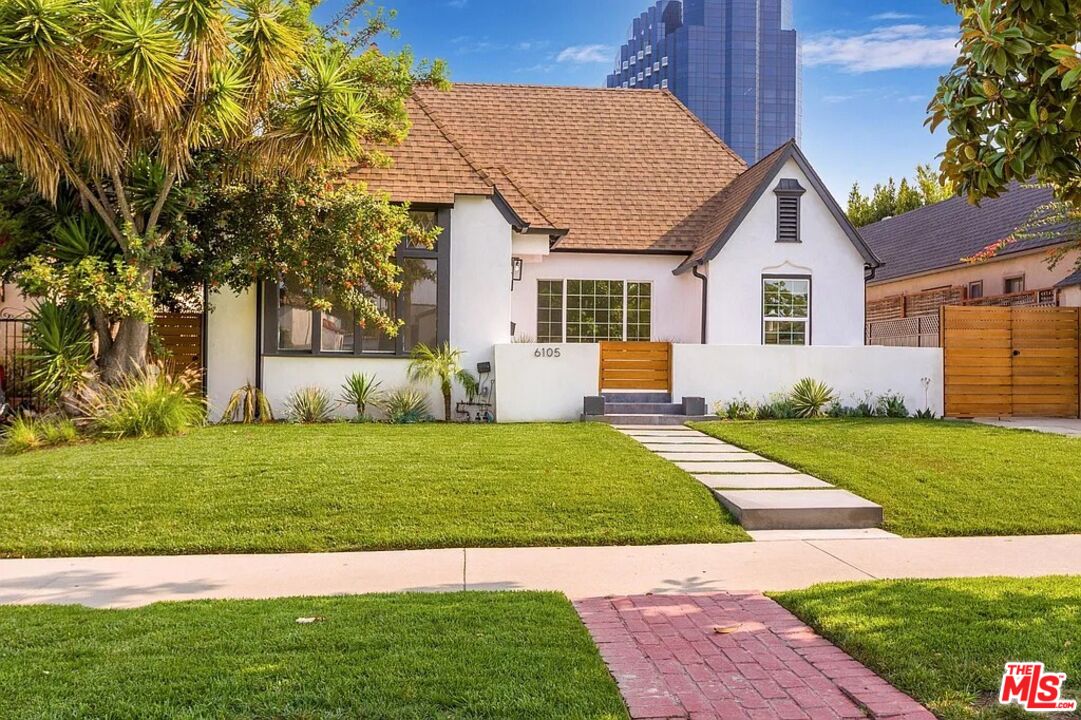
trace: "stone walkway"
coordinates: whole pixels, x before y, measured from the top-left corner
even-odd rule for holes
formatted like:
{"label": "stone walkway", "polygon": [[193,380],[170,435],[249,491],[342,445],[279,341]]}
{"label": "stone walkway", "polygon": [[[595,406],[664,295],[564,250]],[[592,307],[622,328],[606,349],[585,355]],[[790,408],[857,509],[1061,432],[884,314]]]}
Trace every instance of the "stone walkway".
{"label": "stone walkway", "polygon": [[620,688],[633,720],[828,720],[869,717],[882,720],[935,720],[928,710],[821,637],[778,604],[761,595],[720,593],[707,595],[645,595],[581,600],[574,603]]}
{"label": "stone walkway", "polygon": [[616,425],[616,429],[641,443],[644,447],[688,473],[711,489],[718,499],[756,540],[837,538],[838,531],[845,531],[850,538],[878,538],[897,537],[880,529],[883,519],[882,508],[873,502],[823,481],[685,426]]}

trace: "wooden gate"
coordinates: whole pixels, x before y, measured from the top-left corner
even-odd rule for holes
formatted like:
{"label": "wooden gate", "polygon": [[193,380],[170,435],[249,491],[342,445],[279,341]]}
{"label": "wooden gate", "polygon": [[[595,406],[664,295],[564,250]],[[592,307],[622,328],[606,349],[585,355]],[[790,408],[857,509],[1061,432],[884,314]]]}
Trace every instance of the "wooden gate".
{"label": "wooden gate", "polygon": [[165,351],[167,365],[175,371],[181,371],[189,368],[193,368],[201,371],[204,366],[203,359],[203,345],[202,338],[203,328],[202,313],[159,313],[155,318],[153,331]]}
{"label": "wooden gate", "polygon": [[1079,308],[1047,307],[970,307],[944,306],[942,310],[945,394],[945,414],[952,417],[1019,416],[1079,417],[1079,341]]}
{"label": "wooden gate", "polygon": [[600,367],[599,390],[669,390],[671,386],[671,344],[660,342],[600,342]]}

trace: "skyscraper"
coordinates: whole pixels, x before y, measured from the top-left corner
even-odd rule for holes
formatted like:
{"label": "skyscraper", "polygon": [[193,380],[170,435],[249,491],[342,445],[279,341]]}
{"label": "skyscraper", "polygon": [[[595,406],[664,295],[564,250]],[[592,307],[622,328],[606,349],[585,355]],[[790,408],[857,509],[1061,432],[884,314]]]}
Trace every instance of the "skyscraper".
{"label": "skyscraper", "polygon": [[644,88],[667,88],[746,161],[752,164],[788,140],[801,137],[801,79],[798,37],[792,26],[792,0],[661,0],[632,21],[627,42],[619,49],[614,72],[607,77],[607,87]]}

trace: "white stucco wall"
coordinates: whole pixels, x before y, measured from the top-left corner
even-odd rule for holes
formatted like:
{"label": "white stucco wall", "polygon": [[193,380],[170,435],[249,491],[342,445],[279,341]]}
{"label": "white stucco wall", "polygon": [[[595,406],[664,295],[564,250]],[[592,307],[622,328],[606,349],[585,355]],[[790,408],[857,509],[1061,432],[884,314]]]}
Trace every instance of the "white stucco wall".
{"label": "white stucco wall", "polygon": [[211,311],[207,319],[206,330],[207,359],[206,363],[209,418],[216,422],[220,417],[232,393],[243,385],[256,383],[256,291],[252,289],[238,295],[228,289],[210,296]]}
{"label": "white stucco wall", "polygon": [[496,416],[499,422],[570,421],[580,418],[583,408],[583,397],[597,395],[599,364],[599,344],[548,344],[514,343],[495,346]]}
{"label": "white stucco wall", "polygon": [[711,411],[715,402],[742,399],[757,403],[768,399],[772,394],[788,390],[801,378],[812,377],[833,387],[840,402],[851,407],[862,400],[867,392],[878,395],[890,392],[902,394],[910,413],[929,407],[939,415],[943,413],[943,362],[941,349],[869,346],[851,347],[823,346],[802,347],[758,346],[674,345],[673,350],[673,397],[697,396],[705,398]]}
{"label": "white stucco wall", "polygon": [[[762,341],[762,275],[767,274],[811,275],[811,345],[862,345],[864,336],[864,260],[794,160],[789,160],[715,258],[708,263],[709,305],[707,316],[707,343],[727,345],[740,344],[759,345]],[[776,243],[777,198],[773,190],[783,178],[795,178],[806,191],[802,196],[800,220],[800,243]]]}
{"label": "white stucco wall", "polygon": [[516,335],[522,338],[535,339],[537,335],[537,281],[568,279],[599,280],[617,280],[652,283],[652,337],[653,341],[698,342],[701,336],[700,316],[702,292],[700,281],[689,273],[677,276],[671,272],[683,260],[683,256],[663,255],[584,253],[554,251],[542,258],[527,258],[523,266],[522,281],[514,283],[512,298],[512,320],[517,324]]}

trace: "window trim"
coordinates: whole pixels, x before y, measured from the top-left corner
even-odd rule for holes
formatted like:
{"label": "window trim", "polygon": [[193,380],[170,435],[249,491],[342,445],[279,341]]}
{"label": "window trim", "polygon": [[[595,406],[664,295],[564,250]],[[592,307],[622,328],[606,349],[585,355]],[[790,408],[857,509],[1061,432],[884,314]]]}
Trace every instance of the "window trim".
{"label": "window trim", "polygon": [[[269,280],[262,283],[262,320],[261,357],[393,358],[408,358],[412,348],[404,348],[404,333],[401,329],[395,339],[395,348],[393,352],[362,351],[363,342],[358,332],[354,332],[354,347],[352,352],[332,351],[323,351],[321,345],[322,312],[312,308],[312,333],[310,350],[282,350],[278,348],[278,281]],[[436,260],[437,343],[441,344],[449,340],[450,315],[450,264],[451,206],[412,204],[410,210],[436,211],[436,225],[442,229],[435,250],[408,247],[404,239],[399,243],[394,256],[396,264],[400,266],[402,259],[411,258]],[[400,317],[402,313],[403,296],[400,292],[395,299],[396,316]]]}
{"label": "window trim", "polygon": [[778,320],[778,318],[767,318],[765,312],[764,301],[765,283],[770,280],[806,280],[808,284],[807,295],[807,303],[808,309],[805,321],[806,329],[804,345],[791,345],[787,346],[775,345],[773,347],[810,347],[813,343],[813,280],[811,274],[767,274],[761,274],[759,300],[760,320],[760,343],[765,347],[766,325],[767,320]]}
{"label": "window trim", "polygon": [[[983,290],[984,284],[983,280],[976,281],[971,281],[968,283],[966,292],[968,299],[978,299],[984,296]],[[979,294],[975,296],[971,293],[976,286],[979,290]]]}
{"label": "window trim", "polygon": [[[652,342],[654,327],[654,308],[655,296],[653,292],[655,282],[651,280],[624,278],[602,278],[564,277],[560,278],[549,277],[538,278],[534,295],[537,300],[535,307],[536,337],[538,343],[549,344],[591,344],[587,342],[572,342],[567,340],[567,314],[568,308],[567,297],[568,289],[567,284],[572,281],[587,282],[621,282],[623,286],[622,340],[595,340],[592,344],[602,342]],[[562,300],[560,321],[561,339],[556,341],[541,341],[539,329],[540,322],[539,317],[540,308],[539,303],[540,292],[539,288],[541,282],[560,282]],[[650,286],[649,340],[627,340],[628,328],[628,313],[627,309],[628,287],[631,283]]]}
{"label": "window trim", "polygon": [[[1017,294],[1026,292],[1025,273],[1017,273],[1019,274],[1014,274],[1003,277],[1003,294]],[[1009,282],[1015,280],[1021,280],[1021,290],[1015,291],[1009,291],[1007,288]]]}

